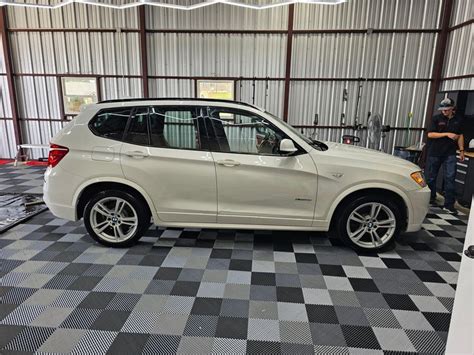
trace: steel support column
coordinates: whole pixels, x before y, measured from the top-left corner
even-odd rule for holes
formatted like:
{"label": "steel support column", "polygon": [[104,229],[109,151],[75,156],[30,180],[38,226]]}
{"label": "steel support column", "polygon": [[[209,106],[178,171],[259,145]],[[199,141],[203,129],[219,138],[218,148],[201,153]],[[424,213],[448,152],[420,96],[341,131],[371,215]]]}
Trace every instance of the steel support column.
{"label": "steel support column", "polygon": [[16,145],[22,144],[22,137],[21,128],[18,111],[18,104],[15,87],[13,71],[12,56],[10,46],[10,40],[8,32],[7,19],[7,13],[6,6],[0,6],[0,31],[2,39],[3,49],[5,64],[7,83],[9,94],[12,115],[14,132],[15,136]]}
{"label": "steel support column", "polygon": [[294,4],[290,4],[288,11],[288,20],[287,43],[286,63],[285,76],[284,98],[283,109],[283,118],[285,122],[288,121],[289,97],[290,86],[291,70],[292,45],[293,37],[294,8]]}
{"label": "steel support column", "polygon": [[146,20],[145,5],[141,5],[139,8],[139,19],[140,41],[141,68],[142,74],[142,88],[144,98],[149,98],[148,77],[147,49],[146,34]]}
{"label": "steel support column", "polygon": [[425,128],[429,127],[433,114],[436,96],[436,94],[439,90],[442,79],[443,68],[446,50],[449,31],[449,27],[453,6],[453,0],[443,0],[443,7],[441,17],[441,31],[438,36],[436,46],[433,68],[431,77],[432,81],[429,94],[427,112],[425,119]]}

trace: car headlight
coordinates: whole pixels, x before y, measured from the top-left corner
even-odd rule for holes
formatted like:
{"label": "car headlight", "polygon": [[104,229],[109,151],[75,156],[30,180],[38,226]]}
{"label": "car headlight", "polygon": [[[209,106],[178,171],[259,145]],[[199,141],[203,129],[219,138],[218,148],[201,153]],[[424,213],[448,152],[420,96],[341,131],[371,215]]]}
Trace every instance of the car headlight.
{"label": "car headlight", "polygon": [[418,171],[411,174],[410,175],[413,180],[420,186],[423,188],[423,187],[427,186],[423,173],[420,171]]}

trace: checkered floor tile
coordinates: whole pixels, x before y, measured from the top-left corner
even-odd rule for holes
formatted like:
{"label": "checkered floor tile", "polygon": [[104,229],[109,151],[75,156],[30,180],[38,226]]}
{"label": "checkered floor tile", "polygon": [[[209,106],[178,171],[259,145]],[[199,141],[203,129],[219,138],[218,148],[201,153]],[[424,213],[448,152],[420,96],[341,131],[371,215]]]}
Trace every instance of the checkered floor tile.
{"label": "checkered floor tile", "polygon": [[401,235],[394,250],[376,255],[357,253],[321,233],[224,230],[165,229],[152,227],[135,247],[127,249],[108,249],[97,244],[87,235],[82,222],[67,222],[45,212],[1,235],[1,297],[0,352],[53,353],[209,353],[393,353],[444,353],[468,216],[453,217],[434,207],[427,217],[422,232]]}
{"label": "checkered floor tile", "polygon": [[4,165],[0,165],[0,192],[5,193],[19,193],[42,194],[43,178],[45,167],[43,166],[28,166],[20,163],[15,167],[12,162]]}

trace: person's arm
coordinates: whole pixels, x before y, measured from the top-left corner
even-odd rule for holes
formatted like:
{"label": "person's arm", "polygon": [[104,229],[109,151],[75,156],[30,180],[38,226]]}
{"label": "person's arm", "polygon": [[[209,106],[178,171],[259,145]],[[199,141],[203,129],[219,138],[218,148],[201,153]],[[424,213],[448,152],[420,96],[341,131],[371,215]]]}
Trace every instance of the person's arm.
{"label": "person's arm", "polygon": [[432,118],[430,129],[428,131],[427,137],[431,139],[435,139],[447,137],[447,133],[443,132],[444,133],[437,132],[437,116],[436,116]]}
{"label": "person's arm", "polygon": [[451,139],[456,140],[458,139],[459,135],[449,132],[441,132],[443,133],[436,131],[438,130],[437,126],[438,116],[434,116],[432,120],[430,129],[428,131],[427,137],[431,139],[438,139],[442,138],[447,137]]}
{"label": "person's arm", "polygon": [[428,132],[428,138],[436,139],[439,138],[447,137],[447,133],[430,132]]}
{"label": "person's arm", "polygon": [[465,157],[464,150],[464,135],[460,133],[458,141],[458,145],[460,153],[460,161],[464,161]]}
{"label": "person's arm", "polygon": [[459,138],[459,135],[455,134],[456,133],[446,132],[441,133],[437,132],[428,132],[428,138],[436,139],[441,138],[447,137],[451,139],[455,140]]}

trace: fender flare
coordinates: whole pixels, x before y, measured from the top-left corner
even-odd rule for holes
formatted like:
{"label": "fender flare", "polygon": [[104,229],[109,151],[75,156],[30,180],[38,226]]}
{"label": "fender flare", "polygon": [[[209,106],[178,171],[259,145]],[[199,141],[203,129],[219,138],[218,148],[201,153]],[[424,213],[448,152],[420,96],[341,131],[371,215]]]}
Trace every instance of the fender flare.
{"label": "fender flare", "polygon": [[84,190],[88,187],[94,184],[99,183],[117,183],[125,185],[130,187],[136,190],[140,193],[147,203],[154,221],[158,222],[159,220],[153,201],[150,197],[141,186],[129,180],[124,179],[119,177],[98,177],[86,181],[81,184],[76,190],[73,196],[73,205],[75,208],[76,219],[77,217],[77,206],[81,195]]}
{"label": "fender flare", "polygon": [[375,181],[373,182],[367,182],[360,184],[353,185],[349,187],[339,194],[332,204],[328,212],[328,221],[331,222],[335,212],[337,208],[344,199],[351,194],[361,190],[370,189],[381,189],[390,191],[396,194],[401,197],[405,204],[407,208],[407,222],[409,223],[412,217],[413,213],[413,207],[410,200],[404,191],[398,187],[394,185],[388,184],[385,182]]}

